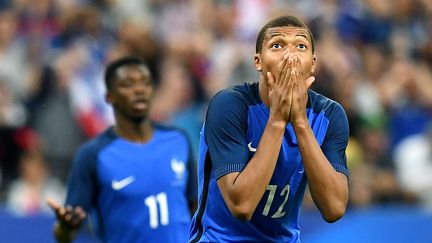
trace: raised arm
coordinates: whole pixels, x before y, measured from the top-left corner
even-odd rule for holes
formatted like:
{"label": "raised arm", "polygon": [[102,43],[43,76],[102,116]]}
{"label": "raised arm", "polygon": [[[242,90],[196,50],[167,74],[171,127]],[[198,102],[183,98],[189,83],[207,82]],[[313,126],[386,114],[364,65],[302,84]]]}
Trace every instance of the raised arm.
{"label": "raised arm", "polygon": [[[269,101],[270,115],[255,154],[242,171],[227,174],[217,180],[219,188],[228,207],[233,215],[240,219],[246,220],[250,220],[269,183],[274,171],[279,154],[286,125],[290,115],[292,96],[293,81],[290,77],[293,71],[291,67],[292,63],[287,54],[283,59],[281,70],[276,79],[271,73],[267,73],[267,77],[269,93],[268,95]],[[313,78],[310,78],[311,82],[313,82]]]}
{"label": "raised arm", "polygon": [[[296,134],[301,155],[306,174],[308,179],[308,183],[312,198],[320,211],[324,219],[328,222],[333,222],[338,220],[344,215],[348,201],[348,181],[346,175],[337,171],[327,157],[331,157],[336,161],[340,161],[345,159],[345,150],[348,140],[348,125],[345,113],[339,105],[335,107],[335,114],[329,125],[330,127],[323,146],[326,151],[324,152],[319,145],[311,128],[306,113],[306,106],[308,98],[307,91],[309,87],[308,81],[303,81],[302,76],[300,72],[296,72],[294,77],[293,102],[290,120]],[[296,59],[296,66],[300,65],[299,59]],[[329,154],[327,156],[323,153]]]}
{"label": "raised arm", "polygon": [[250,220],[256,208],[264,193],[274,171],[281,146],[282,139],[285,129],[286,123],[270,116],[263,134],[255,154],[245,167],[241,172],[230,173],[223,176],[217,181],[219,188],[228,207],[233,215],[238,218],[244,220]]}

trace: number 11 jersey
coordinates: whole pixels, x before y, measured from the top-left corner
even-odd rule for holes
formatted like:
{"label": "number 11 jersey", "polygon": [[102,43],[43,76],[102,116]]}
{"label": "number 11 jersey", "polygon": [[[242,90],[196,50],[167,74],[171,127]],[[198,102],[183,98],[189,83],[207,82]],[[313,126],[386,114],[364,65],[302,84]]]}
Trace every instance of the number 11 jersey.
{"label": "number 11 jersey", "polygon": [[105,242],[119,243],[124,242],[187,242],[190,222],[189,202],[196,198],[196,172],[190,145],[186,135],[180,131],[159,126],[155,126],[152,137],[147,143],[136,143],[128,141],[120,137],[110,128],[95,138],[80,147],[74,162],[69,178],[66,205],[80,206],[90,213],[97,230],[98,236]]}

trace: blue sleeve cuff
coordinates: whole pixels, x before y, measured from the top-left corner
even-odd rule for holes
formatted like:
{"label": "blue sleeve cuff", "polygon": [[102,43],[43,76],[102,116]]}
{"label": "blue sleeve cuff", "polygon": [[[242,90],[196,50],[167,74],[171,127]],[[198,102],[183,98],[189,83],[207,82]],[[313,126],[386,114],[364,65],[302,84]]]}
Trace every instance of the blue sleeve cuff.
{"label": "blue sleeve cuff", "polygon": [[225,166],[219,168],[215,170],[214,171],[214,175],[216,179],[216,180],[225,175],[234,172],[239,172],[243,170],[246,165],[244,162],[244,164],[240,164],[238,163],[236,164],[229,164]]}
{"label": "blue sleeve cuff", "polygon": [[343,173],[348,179],[349,177],[349,173],[348,169],[344,166],[339,164],[332,164],[333,168],[338,172]]}

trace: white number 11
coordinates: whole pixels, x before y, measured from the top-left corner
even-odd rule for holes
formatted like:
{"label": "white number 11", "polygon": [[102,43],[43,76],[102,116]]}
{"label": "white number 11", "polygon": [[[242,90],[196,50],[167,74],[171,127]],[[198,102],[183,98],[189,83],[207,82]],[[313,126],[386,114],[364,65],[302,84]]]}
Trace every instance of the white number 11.
{"label": "white number 11", "polygon": [[165,192],[161,192],[155,196],[148,196],[144,201],[146,205],[149,209],[149,223],[151,228],[154,229],[158,227],[159,225],[158,205],[159,205],[160,215],[160,224],[163,225],[167,225],[169,222],[169,215],[168,208],[167,197]]}

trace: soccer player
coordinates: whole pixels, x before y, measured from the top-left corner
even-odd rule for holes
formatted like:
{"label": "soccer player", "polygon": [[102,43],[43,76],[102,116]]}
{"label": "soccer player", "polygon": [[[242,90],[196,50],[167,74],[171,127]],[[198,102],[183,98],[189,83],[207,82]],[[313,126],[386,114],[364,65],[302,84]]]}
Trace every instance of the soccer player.
{"label": "soccer player", "polygon": [[198,166],[198,208],[192,220],[190,242],[300,242],[299,213],[307,183],[314,201],[326,222],[333,222],[342,217],[346,209],[348,198],[348,173],[345,154],[349,133],[347,117],[341,105],[309,89],[315,79],[312,75],[315,69],[317,59],[314,53],[314,40],[311,32],[303,22],[294,16],[283,16],[272,20],[265,25],[258,34],[254,64],[259,73],[259,82],[242,84],[222,91],[215,95],[210,102],[201,136]]}
{"label": "soccer player", "polygon": [[65,207],[52,200],[47,201],[56,214],[57,221],[54,227],[54,235],[58,242],[71,242],[87,215],[95,215],[95,223],[100,238],[105,242],[188,242],[191,215],[196,205],[196,173],[190,145],[186,136],[178,130],[165,128],[152,123],[149,117],[150,105],[154,91],[154,84],[148,68],[141,60],[133,57],[125,57],[109,64],[106,70],[105,79],[107,90],[106,100],[113,106],[116,124],[81,147],[77,153],[69,178]]}

